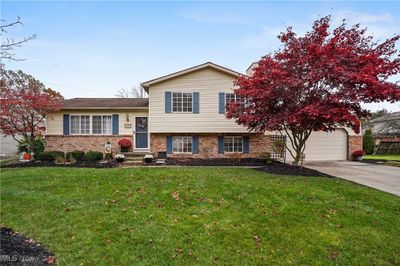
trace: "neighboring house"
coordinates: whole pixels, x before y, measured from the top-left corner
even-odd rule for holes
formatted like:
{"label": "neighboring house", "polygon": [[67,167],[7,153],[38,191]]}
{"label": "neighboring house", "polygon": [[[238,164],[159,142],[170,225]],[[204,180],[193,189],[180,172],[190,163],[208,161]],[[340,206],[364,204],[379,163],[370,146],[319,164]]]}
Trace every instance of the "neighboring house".
{"label": "neighboring house", "polygon": [[[78,98],[65,101],[61,111],[47,114],[47,130],[45,138],[46,149],[67,151],[76,150],[98,150],[103,151],[106,142],[111,141],[114,152],[119,152],[118,141],[122,138],[132,139],[134,152],[151,152],[156,154],[161,151],[165,151],[171,156],[216,157],[230,156],[235,153],[241,153],[243,157],[257,157],[263,152],[271,152],[275,158],[280,156],[273,147],[272,143],[286,139],[277,132],[253,133],[225,117],[225,105],[227,101],[237,100],[233,92],[234,86],[233,82],[241,74],[237,72],[209,62],[142,83],[149,95],[149,99],[121,98]],[[306,153],[306,160],[346,160],[351,152],[361,148],[361,136],[356,134],[351,129],[339,128],[333,132],[314,132],[307,143]],[[290,156],[285,155],[290,161]]]}
{"label": "neighboring house", "polygon": [[382,116],[378,117],[367,122],[367,127],[371,129],[373,135],[376,140],[391,139],[398,139],[400,142],[400,112],[393,112]]}
{"label": "neighboring house", "polygon": [[4,135],[0,133],[0,156],[4,156],[13,155],[17,154],[18,150],[18,142],[15,140],[10,136],[4,136]]}

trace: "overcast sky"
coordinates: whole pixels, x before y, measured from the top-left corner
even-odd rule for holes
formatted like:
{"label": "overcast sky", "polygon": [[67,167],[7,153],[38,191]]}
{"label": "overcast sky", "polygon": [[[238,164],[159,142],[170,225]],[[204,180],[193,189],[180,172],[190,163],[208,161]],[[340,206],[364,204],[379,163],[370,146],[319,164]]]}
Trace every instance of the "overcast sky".
{"label": "overcast sky", "polygon": [[[262,56],[280,47],[276,35],[292,25],[297,33],[303,33],[310,29],[312,22],[319,17],[331,14],[336,25],[345,17],[350,24],[359,23],[378,39],[383,40],[400,32],[400,2],[395,1],[387,2],[380,1],[374,2],[311,1],[305,2],[185,2],[87,1],[54,2],[46,1],[1,1],[1,19],[13,22],[19,15],[25,26],[18,26],[10,31],[11,35],[18,38],[35,33],[37,38],[17,50],[17,55],[27,61],[14,63],[6,62],[8,69],[20,69],[32,75],[50,87],[59,91],[67,98],[80,97],[113,97],[119,89],[132,87],[141,82],[205,62],[210,61],[244,73],[252,61],[257,61]],[[394,111],[400,111],[400,103],[391,104],[381,103],[366,106],[373,110],[384,108]]]}

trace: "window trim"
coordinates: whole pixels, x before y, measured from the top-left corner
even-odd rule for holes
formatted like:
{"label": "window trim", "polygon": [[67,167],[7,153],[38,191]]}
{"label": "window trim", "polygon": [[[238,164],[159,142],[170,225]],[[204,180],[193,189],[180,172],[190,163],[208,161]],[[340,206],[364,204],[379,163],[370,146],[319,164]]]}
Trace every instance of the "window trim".
{"label": "window trim", "polygon": [[[181,92],[177,91],[175,92],[171,92],[171,113],[193,113],[194,106],[193,97],[193,92]],[[191,96],[191,111],[183,111],[183,94],[190,94]],[[182,102],[181,103],[182,111],[174,111],[174,94],[182,94],[181,98]]]}
{"label": "window trim", "polygon": [[[172,154],[193,154],[193,136],[172,136]],[[182,150],[183,150],[183,139],[185,138],[190,139],[190,143],[191,143],[190,147],[190,151],[179,151],[174,151],[174,140],[178,138],[182,138]]]}
{"label": "window trim", "polygon": [[[75,136],[80,136],[78,135],[85,136],[91,135],[98,136],[109,136],[113,135],[113,119],[112,114],[70,114],[69,117],[69,134]],[[96,116],[100,116],[101,118],[101,131],[102,133],[93,133],[93,117]],[[89,118],[89,133],[84,133],[83,135],[82,131],[81,118],[83,116],[88,116]],[[103,133],[104,128],[103,117],[105,117],[106,116],[111,117],[111,130],[109,134],[107,133],[108,134]],[[72,117],[73,117],[78,115],[79,119],[79,133],[72,133]]]}
{"label": "window trim", "polygon": [[[233,92],[228,92],[230,93],[225,93],[225,106],[224,110],[225,108],[225,114],[227,110],[227,96],[230,95],[234,95],[234,101],[235,103],[238,102],[238,97],[240,101],[240,97],[236,94]],[[248,106],[248,101],[246,99],[242,99],[244,100],[240,103],[244,106],[242,107],[245,108]]]}
{"label": "window trim", "polygon": [[[244,151],[244,140],[243,136],[224,136],[224,153],[230,154],[239,153],[243,153]],[[233,141],[232,143],[233,151],[226,151],[225,148],[225,141],[228,139],[234,139],[236,138],[240,138],[241,140],[241,150],[239,151],[235,151],[235,142]]]}

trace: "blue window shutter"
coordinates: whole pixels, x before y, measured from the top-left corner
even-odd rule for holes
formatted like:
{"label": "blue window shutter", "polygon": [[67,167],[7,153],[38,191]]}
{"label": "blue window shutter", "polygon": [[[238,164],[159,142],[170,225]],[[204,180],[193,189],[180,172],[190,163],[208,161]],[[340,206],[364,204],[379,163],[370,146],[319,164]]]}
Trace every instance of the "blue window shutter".
{"label": "blue window shutter", "polygon": [[224,154],[224,138],[223,136],[219,136],[218,139],[218,153],[220,154]]}
{"label": "blue window shutter", "polygon": [[70,132],[69,128],[70,122],[70,115],[68,114],[64,114],[63,117],[63,135],[69,135],[69,130]]}
{"label": "blue window shutter", "polygon": [[224,92],[220,92],[219,95],[219,112],[220,114],[224,114],[225,112],[225,94]]}
{"label": "blue window shutter", "polygon": [[165,92],[165,113],[171,113],[171,112],[172,94],[171,92]]}
{"label": "blue window shutter", "polygon": [[167,154],[172,154],[172,136],[167,136],[166,139]]}
{"label": "blue window shutter", "polygon": [[249,153],[249,138],[248,136],[244,136],[243,139],[243,153]]}
{"label": "blue window shutter", "polygon": [[193,113],[199,114],[197,113],[201,112],[199,110],[199,92],[193,92]]}
{"label": "blue window shutter", "polygon": [[119,115],[117,114],[113,114],[112,117],[112,134],[115,135],[119,135]]}
{"label": "blue window shutter", "polygon": [[199,137],[197,136],[193,136],[192,139],[192,153],[194,154],[198,154],[199,152]]}

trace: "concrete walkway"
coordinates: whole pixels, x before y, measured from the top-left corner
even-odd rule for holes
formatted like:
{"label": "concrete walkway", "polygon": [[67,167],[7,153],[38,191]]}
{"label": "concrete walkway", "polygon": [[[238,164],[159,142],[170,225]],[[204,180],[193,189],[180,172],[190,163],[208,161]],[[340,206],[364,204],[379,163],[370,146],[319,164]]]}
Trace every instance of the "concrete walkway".
{"label": "concrete walkway", "polygon": [[387,166],[369,163],[365,163],[349,161],[330,161],[328,162],[311,162],[305,163],[306,167],[317,170],[324,173],[361,184],[370,187],[396,195],[400,197],[400,167]]}

